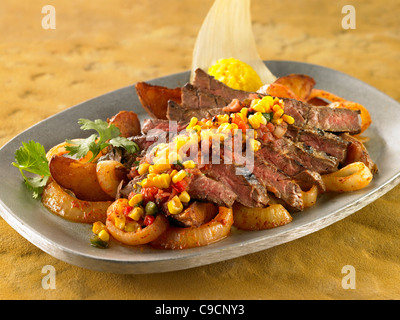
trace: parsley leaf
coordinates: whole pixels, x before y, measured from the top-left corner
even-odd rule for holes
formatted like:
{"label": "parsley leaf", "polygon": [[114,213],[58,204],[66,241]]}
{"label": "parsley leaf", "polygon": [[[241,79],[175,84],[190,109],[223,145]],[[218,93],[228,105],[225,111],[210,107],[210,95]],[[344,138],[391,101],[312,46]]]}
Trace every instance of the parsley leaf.
{"label": "parsley leaf", "polygon": [[[50,172],[47,159],[45,150],[43,146],[39,143],[32,141],[27,142],[29,143],[22,142],[22,146],[15,153],[15,162],[12,163],[13,166],[18,168],[20,172],[24,179],[25,183],[29,190],[33,191],[33,198],[38,198],[42,192],[50,176]],[[24,171],[35,174],[41,177],[27,177],[24,172]]]}
{"label": "parsley leaf", "polygon": [[139,152],[139,148],[137,144],[134,142],[124,137],[119,136],[110,140],[110,144],[114,146],[115,147],[121,147],[127,150],[128,152],[133,153]]}
{"label": "parsley leaf", "polygon": [[76,157],[81,158],[85,156],[90,150],[94,156],[88,161],[92,162],[103,149],[110,145],[117,147],[124,147],[128,152],[135,153],[139,151],[138,145],[134,142],[126,138],[120,136],[120,130],[114,125],[99,119],[93,121],[86,119],[79,119],[78,123],[81,124],[81,130],[93,130],[97,131],[97,134],[92,134],[89,138],[78,141],[66,140],[72,145],[65,148],[69,153],[72,156],[76,155]]}

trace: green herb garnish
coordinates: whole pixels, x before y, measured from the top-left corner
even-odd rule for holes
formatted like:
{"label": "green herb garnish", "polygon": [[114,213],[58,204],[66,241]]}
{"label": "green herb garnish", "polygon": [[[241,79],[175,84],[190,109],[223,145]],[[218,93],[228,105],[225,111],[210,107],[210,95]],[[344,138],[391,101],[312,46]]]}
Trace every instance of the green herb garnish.
{"label": "green herb garnish", "polygon": [[93,130],[97,131],[97,134],[93,134],[86,139],[80,140],[79,141],[65,140],[72,145],[66,147],[66,150],[69,151],[69,155],[81,158],[85,156],[90,150],[92,153],[92,157],[89,162],[93,161],[103,149],[110,145],[117,147],[121,147],[132,153],[138,152],[139,148],[136,143],[124,137],[120,137],[120,130],[114,125],[102,120],[97,120],[93,121],[86,119],[79,119],[78,123],[81,124],[81,130]]}
{"label": "green herb garnish", "polygon": [[[39,143],[32,141],[27,142],[29,143],[22,142],[22,146],[15,153],[15,162],[12,163],[12,165],[18,168],[25,181],[25,185],[33,192],[33,198],[38,198],[41,194],[50,176],[50,172],[47,159],[45,150],[43,146]],[[38,177],[28,177],[25,175],[25,171],[34,174],[38,175]]]}

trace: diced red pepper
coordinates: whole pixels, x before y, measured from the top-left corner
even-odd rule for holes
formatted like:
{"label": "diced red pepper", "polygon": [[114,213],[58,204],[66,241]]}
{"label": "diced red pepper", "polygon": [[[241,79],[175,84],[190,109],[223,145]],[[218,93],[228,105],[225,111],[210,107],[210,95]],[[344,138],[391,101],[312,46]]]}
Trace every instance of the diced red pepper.
{"label": "diced red pepper", "polygon": [[248,128],[249,130],[249,126],[248,125],[242,118],[238,113],[234,113],[236,114],[233,114],[232,123],[234,123],[239,127],[237,128],[243,131],[244,134]]}
{"label": "diced red pepper", "polygon": [[124,211],[124,215],[127,216],[128,216],[128,215],[133,209],[134,208],[130,206],[126,206],[128,207],[125,207]]}
{"label": "diced red pepper", "polygon": [[141,192],[143,196],[143,202],[146,203],[150,201],[152,201],[154,202],[156,196],[159,190],[158,188],[154,187],[143,187],[141,190]]}
{"label": "diced red pepper", "polygon": [[190,182],[190,179],[184,178],[184,179],[178,182],[172,184],[173,189],[180,193],[186,190]]}
{"label": "diced red pepper", "polygon": [[144,224],[147,226],[151,225],[155,220],[155,217],[151,215],[146,215],[144,219]]}

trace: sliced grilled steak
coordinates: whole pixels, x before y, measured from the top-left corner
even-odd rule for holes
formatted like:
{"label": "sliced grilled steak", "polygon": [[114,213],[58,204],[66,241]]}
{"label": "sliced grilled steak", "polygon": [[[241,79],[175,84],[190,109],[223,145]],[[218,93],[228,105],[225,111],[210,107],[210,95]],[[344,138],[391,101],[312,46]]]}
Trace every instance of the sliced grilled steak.
{"label": "sliced grilled steak", "polygon": [[187,191],[191,198],[201,200],[209,201],[221,206],[231,207],[237,198],[237,196],[232,190],[228,188],[222,183],[206,176],[198,170],[192,170],[192,180],[189,185]]}
{"label": "sliced grilled steak", "polygon": [[301,129],[295,126],[289,126],[285,136],[289,138],[295,142],[302,142],[307,145],[310,146],[316,150],[324,152],[329,155],[335,157],[342,163],[346,157],[348,148],[349,142],[334,134],[318,129]]}
{"label": "sliced grilled steak", "polygon": [[[330,132],[348,132],[354,134],[361,132],[361,127],[359,111],[352,110],[344,108],[331,108],[329,105],[325,106],[315,106],[292,99],[283,98],[285,109],[285,113],[291,116],[295,119],[295,125],[302,128],[318,128]],[[256,93],[232,89],[200,69],[196,69],[193,84],[193,85],[206,92],[223,98],[230,101],[235,98],[241,101],[248,99],[253,99],[264,95]]]}
{"label": "sliced grilled steak", "polygon": [[268,162],[261,157],[256,153],[255,155],[253,172],[252,172],[257,179],[268,191],[273,193],[277,197],[281,199],[286,202],[290,206],[299,210],[303,209],[302,191],[299,185],[292,180],[293,179],[278,169],[272,164]]}
{"label": "sliced grilled steak", "polygon": [[188,82],[182,89],[182,107],[186,109],[219,108],[223,108],[232,101],[221,96],[215,95],[201,89],[197,88]]}
{"label": "sliced grilled steak", "polygon": [[292,99],[283,98],[285,108],[284,106],[285,113],[293,117],[295,121],[294,125],[301,128],[316,128],[330,132],[348,132],[351,134],[355,134],[361,132],[360,113],[361,112],[344,108],[333,108],[328,105],[326,106],[315,106]]}
{"label": "sliced grilled steak", "polygon": [[212,76],[207,73],[201,69],[196,69],[192,85],[200,89],[204,92],[208,92],[213,95],[222,97],[224,99],[230,102],[234,99],[239,99],[241,102],[249,98],[254,98],[258,96],[257,93],[238,90],[233,89],[227,86],[223,83],[217,80]]}
{"label": "sliced grilled steak", "polygon": [[167,117],[169,120],[178,121],[182,124],[187,124],[193,116],[199,119],[207,118],[211,118],[216,115],[224,114],[227,113],[223,111],[222,108],[213,108],[215,107],[207,108],[200,108],[202,109],[194,108],[192,109],[184,108],[180,105],[170,100],[168,103]]}
{"label": "sliced grilled steak", "polygon": [[[248,207],[263,207],[268,204],[269,199],[267,195],[267,191],[245,167],[236,167],[235,165],[225,164],[211,164],[204,166],[200,169],[206,176],[218,181],[225,185],[226,189],[232,190],[237,196],[236,201]],[[237,174],[236,168],[241,172]]]}
{"label": "sliced grilled steak", "polygon": [[273,140],[263,144],[264,147],[258,151],[264,158],[273,163],[279,168],[289,175],[292,176],[297,174],[303,170],[303,168],[318,172],[320,174],[324,174],[332,172],[338,169],[339,162],[337,158],[330,156],[323,152],[317,151],[310,146],[300,142],[294,142],[287,138],[283,137],[282,138]]}

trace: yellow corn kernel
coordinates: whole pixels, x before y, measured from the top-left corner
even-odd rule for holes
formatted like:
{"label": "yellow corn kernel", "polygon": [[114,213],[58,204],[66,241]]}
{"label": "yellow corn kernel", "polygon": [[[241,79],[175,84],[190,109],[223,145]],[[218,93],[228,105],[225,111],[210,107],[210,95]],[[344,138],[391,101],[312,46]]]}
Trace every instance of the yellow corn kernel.
{"label": "yellow corn kernel", "polygon": [[177,214],[183,211],[183,206],[178,196],[174,196],[168,203],[167,205],[168,207],[168,211],[172,214]]}
{"label": "yellow corn kernel", "polygon": [[263,124],[265,125],[267,123],[266,119],[262,114],[261,112],[258,112],[254,114],[249,116],[248,120],[253,129],[257,129],[260,128],[260,125]]}
{"label": "yellow corn kernel", "polygon": [[223,123],[225,123],[229,121],[229,115],[227,114],[223,114],[225,115],[217,115],[216,117],[218,122]]}
{"label": "yellow corn kernel", "polygon": [[141,175],[147,173],[149,169],[150,165],[151,164],[145,163],[141,164],[140,164],[138,168],[138,173]]}
{"label": "yellow corn kernel", "polygon": [[153,182],[154,186],[161,189],[165,189],[169,187],[171,182],[171,178],[169,174],[164,173],[164,174],[157,175],[157,176],[153,178]]}
{"label": "yellow corn kernel", "polygon": [[205,128],[207,129],[212,128],[213,124],[214,123],[210,120],[207,120],[204,125]]}
{"label": "yellow corn kernel", "polygon": [[197,132],[200,132],[202,128],[201,127],[200,125],[196,125],[192,127],[192,131],[193,130]]}
{"label": "yellow corn kernel", "polygon": [[262,100],[257,98],[255,99],[253,99],[250,104],[250,108],[254,108],[254,106],[255,106]]}
{"label": "yellow corn kernel", "polygon": [[98,221],[94,223],[93,222],[92,231],[95,234],[99,234],[100,231],[101,233],[101,231],[106,229],[106,226],[100,221]]}
{"label": "yellow corn kernel", "polygon": [[[143,201],[143,195],[140,193],[136,194],[129,200],[129,206],[134,207],[136,205],[137,205]],[[143,183],[142,181],[142,185],[143,187]]]}
{"label": "yellow corn kernel", "polygon": [[195,125],[197,124],[198,120],[196,117],[192,117],[186,129],[187,132],[190,132]]}
{"label": "yellow corn kernel", "polygon": [[283,123],[283,119],[281,118],[277,119],[274,119],[271,121],[275,124],[279,125]]}
{"label": "yellow corn kernel", "polygon": [[183,161],[183,165],[185,169],[194,169],[196,166],[195,162],[192,160],[188,160],[184,162]]}
{"label": "yellow corn kernel", "polygon": [[175,169],[170,173],[170,176],[171,178],[177,173],[179,172]]}
{"label": "yellow corn kernel", "polygon": [[149,167],[149,173],[157,173],[155,174],[161,173],[171,168],[171,165],[169,164],[167,159],[165,158],[163,159],[161,158],[156,160],[155,164]]}
{"label": "yellow corn kernel", "polygon": [[103,230],[101,230],[98,235],[98,236],[100,239],[101,240],[105,242],[108,242],[110,238],[109,234],[108,233],[104,228]]}
{"label": "yellow corn kernel", "polygon": [[294,119],[293,117],[286,114],[285,113],[282,117],[283,121],[284,121],[289,124],[293,124],[294,123]]}
{"label": "yellow corn kernel", "polygon": [[274,119],[276,119],[274,120],[281,118],[284,113],[284,110],[282,109],[277,110],[275,113],[274,111],[273,118]]}
{"label": "yellow corn kernel", "polygon": [[185,135],[179,135],[175,137],[174,140],[173,140],[176,145],[177,152],[178,151],[179,151],[183,145],[187,144],[186,143],[189,139],[189,137]]}
{"label": "yellow corn kernel", "polygon": [[169,164],[176,164],[179,160],[181,163],[182,159],[181,156],[176,152],[170,152],[168,156],[168,160]]}
{"label": "yellow corn kernel", "polygon": [[172,182],[175,183],[176,183],[184,179],[186,176],[187,175],[185,170],[180,170],[179,172],[175,174],[172,178]]}
{"label": "yellow corn kernel", "polygon": [[126,224],[124,230],[126,232],[133,232],[137,230],[138,228],[139,230],[140,225],[135,221],[131,221],[127,223]]}
{"label": "yellow corn kernel", "polygon": [[189,194],[185,191],[183,191],[179,196],[180,201],[186,203],[188,203],[190,200],[191,199]]}
{"label": "yellow corn kernel", "polygon": [[251,149],[255,152],[259,150],[261,146],[261,143],[258,141],[254,139],[250,139],[249,141]]}
{"label": "yellow corn kernel", "polygon": [[202,130],[200,134],[200,139],[203,140],[209,140],[213,135],[213,133],[211,129],[204,129],[206,130]]}
{"label": "yellow corn kernel", "polygon": [[240,114],[243,120],[246,121],[248,113],[248,108],[245,107],[240,110]]}
{"label": "yellow corn kernel", "polygon": [[217,131],[218,132],[224,132],[228,133],[231,129],[232,128],[231,124],[226,122],[226,123],[221,124],[218,128]]}
{"label": "yellow corn kernel", "polygon": [[120,215],[122,216],[116,216],[114,219],[114,223],[115,227],[116,227],[121,230],[124,230],[126,220],[124,215]]}
{"label": "yellow corn kernel", "polygon": [[275,104],[272,108],[273,113],[274,112],[278,112],[276,111],[282,110],[282,108],[279,104]]}
{"label": "yellow corn kernel", "polygon": [[137,182],[143,187],[151,187],[151,180],[146,178],[144,179],[140,182]]}
{"label": "yellow corn kernel", "polygon": [[136,221],[137,221],[144,215],[144,211],[142,207],[140,206],[133,208],[131,212],[128,215],[130,218]]}

